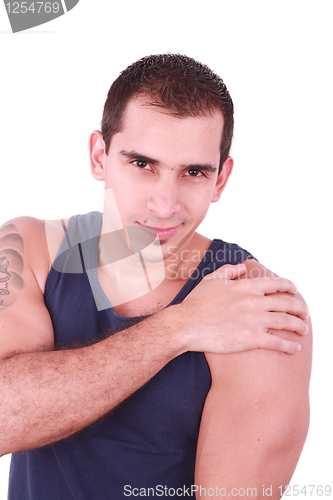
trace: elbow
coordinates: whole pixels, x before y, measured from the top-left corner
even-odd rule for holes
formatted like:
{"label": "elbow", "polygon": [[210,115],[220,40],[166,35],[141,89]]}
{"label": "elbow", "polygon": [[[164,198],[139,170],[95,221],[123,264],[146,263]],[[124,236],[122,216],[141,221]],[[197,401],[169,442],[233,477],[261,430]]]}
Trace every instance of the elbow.
{"label": "elbow", "polygon": [[1,458],[6,455],[10,453],[11,452],[8,452],[3,449],[2,450],[1,442],[0,444],[0,458]]}
{"label": "elbow", "polygon": [[8,430],[8,426],[1,425],[2,423],[1,421],[0,426],[1,430],[0,445],[0,458],[8,454],[12,453],[16,451],[13,442],[13,437],[11,437],[11,433]]}
{"label": "elbow", "polygon": [[0,426],[1,430],[0,439],[0,458],[4,456],[5,455],[12,453],[11,447],[8,438],[8,431],[7,426],[3,426],[1,421]]}

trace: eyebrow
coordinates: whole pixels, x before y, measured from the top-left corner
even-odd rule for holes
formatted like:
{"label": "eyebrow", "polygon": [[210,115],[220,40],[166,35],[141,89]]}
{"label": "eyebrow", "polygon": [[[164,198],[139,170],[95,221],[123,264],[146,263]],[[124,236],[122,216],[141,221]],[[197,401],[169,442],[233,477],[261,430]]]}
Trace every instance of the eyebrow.
{"label": "eyebrow", "polygon": [[182,165],[181,168],[185,170],[197,170],[204,171],[208,172],[213,173],[217,171],[217,168],[210,164],[191,164],[189,165]]}
{"label": "eyebrow", "polygon": [[161,162],[157,160],[134,151],[130,151],[122,150],[121,152],[120,150],[120,155],[127,157],[128,159],[140,161],[153,164],[155,165],[159,165],[160,163]]}
{"label": "eyebrow", "polygon": [[[131,160],[135,160],[156,165],[160,165],[161,163],[159,160],[146,156],[140,153],[133,151],[129,151],[123,150],[120,151],[120,155],[124,156]],[[217,167],[210,164],[191,164],[187,165],[183,164],[180,167],[181,170],[199,170],[214,173],[217,171]]]}

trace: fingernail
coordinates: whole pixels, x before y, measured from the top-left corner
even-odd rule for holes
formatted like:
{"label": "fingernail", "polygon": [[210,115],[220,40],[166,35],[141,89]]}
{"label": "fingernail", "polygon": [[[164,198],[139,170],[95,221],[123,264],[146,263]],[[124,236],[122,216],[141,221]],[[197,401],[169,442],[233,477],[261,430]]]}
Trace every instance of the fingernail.
{"label": "fingernail", "polygon": [[297,343],[296,352],[299,352],[301,350],[301,346],[302,345],[298,344]]}
{"label": "fingernail", "polygon": [[309,327],[305,322],[305,333],[308,333],[309,329]]}

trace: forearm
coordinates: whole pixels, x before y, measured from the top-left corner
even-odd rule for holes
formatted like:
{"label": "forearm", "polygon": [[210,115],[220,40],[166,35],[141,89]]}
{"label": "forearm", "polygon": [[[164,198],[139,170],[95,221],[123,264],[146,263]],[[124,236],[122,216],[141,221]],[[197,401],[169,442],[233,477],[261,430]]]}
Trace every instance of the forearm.
{"label": "forearm", "polygon": [[124,331],[118,333],[96,344],[78,349],[21,354],[2,361],[0,367],[1,392],[0,399],[0,455],[38,447],[63,439],[87,426],[111,410],[143,385],[171,360],[185,350],[184,346],[172,314],[166,310]]}

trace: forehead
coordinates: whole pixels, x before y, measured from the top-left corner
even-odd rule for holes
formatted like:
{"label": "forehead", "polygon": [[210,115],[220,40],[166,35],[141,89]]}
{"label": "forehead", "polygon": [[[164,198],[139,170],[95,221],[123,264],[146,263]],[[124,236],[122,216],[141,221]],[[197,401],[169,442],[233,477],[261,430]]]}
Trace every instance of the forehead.
{"label": "forehead", "polygon": [[123,118],[121,130],[112,138],[111,147],[128,148],[157,157],[163,155],[171,160],[176,153],[181,161],[181,156],[186,156],[187,161],[191,155],[195,161],[200,160],[219,162],[223,127],[224,122],[222,113],[218,110],[207,115],[179,117],[170,114],[167,109],[154,105],[143,97],[139,96],[131,100],[126,107]]}

